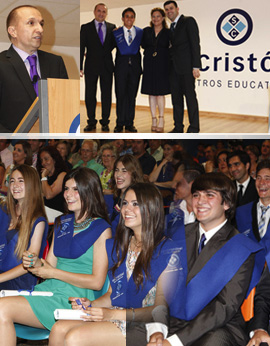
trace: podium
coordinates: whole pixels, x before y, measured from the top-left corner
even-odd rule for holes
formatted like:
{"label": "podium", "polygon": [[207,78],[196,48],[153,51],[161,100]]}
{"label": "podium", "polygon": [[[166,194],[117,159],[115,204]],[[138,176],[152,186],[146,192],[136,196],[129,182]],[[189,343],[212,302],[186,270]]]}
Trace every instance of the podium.
{"label": "podium", "polygon": [[38,80],[39,96],[35,100],[13,133],[26,133],[31,132],[34,125],[39,121],[39,133],[75,133],[77,128],[79,128],[80,120],[80,105],[79,84],[79,80],[57,79]]}

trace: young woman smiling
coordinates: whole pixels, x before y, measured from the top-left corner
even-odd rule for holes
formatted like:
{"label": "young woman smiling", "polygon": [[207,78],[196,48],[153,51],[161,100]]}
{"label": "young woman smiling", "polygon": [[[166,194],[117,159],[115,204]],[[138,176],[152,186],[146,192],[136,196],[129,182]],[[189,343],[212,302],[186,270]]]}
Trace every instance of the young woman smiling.
{"label": "young woman smiling", "polygon": [[[45,247],[48,227],[40,184],[40,180],[38,174],[34,168],[26,165],[18,165],[11,172],[7,198],[2,204],[0,211],[0,221],[1,225],[0,232],[0,289],[31,289],[36,283],[37,277],[29,273],[22,263],[22,259],[24,251],[41,256]],[[33,257],[29,257],[30,265]]]}

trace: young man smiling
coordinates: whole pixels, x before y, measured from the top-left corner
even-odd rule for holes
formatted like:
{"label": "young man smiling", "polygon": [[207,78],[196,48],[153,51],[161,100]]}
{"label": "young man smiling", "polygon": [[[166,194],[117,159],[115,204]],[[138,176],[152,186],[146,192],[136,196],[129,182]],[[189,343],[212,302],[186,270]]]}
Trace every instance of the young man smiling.
{"label": "young man smiling", "polygon": [[[234,211],[236,193],[234,184],[229,178],[220,173],[207,173],[196,178],[192,186],[193,202],[192,202],[197,221],[187,226],[185,231],[187,255],[187,273],[185,306],[177,310],[172,306],[170,310],[170,321],[169,336],[166,340],[167,328],[162,324],[150,324],[146,326],[150,341],[147,346],[196,346],[245,346],[248,339],[245,329],[245,325],[240,308],[248,291],[258,282],[258,277],[251,282],[253,271],[255,253],[262,250],[257,244],[238,232],[229,222]],[[184,293],[179,291],[179,298]]]}
{"label": "young man smiling", "polygon": [[142,72],[140,47],[143,31],[143,30],[135,26],[134,25],[136,15],[135,10],[129,7],[122,12],[122,16],[123,26],[113,32],[117,47],[117,51],[115,63],[115,69],[114,73],[115,77],[116,107],[116,115],[117,113],[116,126],[113,132],[122,132],[125,125],[125,130],[134,133],[138,131],[134,126],[135,109],[136,99],[140,78]]}

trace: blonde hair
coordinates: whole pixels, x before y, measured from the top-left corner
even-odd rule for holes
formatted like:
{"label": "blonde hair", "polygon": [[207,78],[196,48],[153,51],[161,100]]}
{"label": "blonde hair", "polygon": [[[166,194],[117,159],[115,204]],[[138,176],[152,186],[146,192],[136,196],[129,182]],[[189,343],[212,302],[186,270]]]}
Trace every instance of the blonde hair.
{"label": "blonde hair", "polygon": [[17,202],[13,197],[9,187],[6,201],[7,211],[10,216],[15,229],[19,230],[18,236],[18,240],[16,245],[15,252],[18,259],[22,258],[23,252],[27,250],[30,238],[31,231],[34,223],[38,217],[42,216],[46,218],[46,216],[39,175],[34,168],[24,164],[17,166],[15,166],[11,173],[10,178],[14,171],[18,170],[22,175],[24,179],[25,189],[25,196],[23,200],[19,217],[16,212],[16,208]]}

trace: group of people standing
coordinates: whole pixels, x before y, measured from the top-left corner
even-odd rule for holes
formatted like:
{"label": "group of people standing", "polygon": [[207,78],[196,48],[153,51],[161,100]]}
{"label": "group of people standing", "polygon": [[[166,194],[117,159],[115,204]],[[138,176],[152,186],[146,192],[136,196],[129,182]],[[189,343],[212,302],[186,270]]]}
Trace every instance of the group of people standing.
{"label": "group of people standing", "polygon": [[[115,79],[116,109],[117,120],[114,132],[122,132],[124,128],[130,132],[137,132],[134,123],[136,98],[141,74],[143,73],[141,93],[148,95],[152,119],[151,130],[155,132],[164,132],[164,124],[165,95],[172,94],[174,128],[169,132],[176,133],[184,132],[183,120],[184,116],[184,95],[186,99],[190,124],[186,132],[199,132],[199,112],[195,89],[195,79],[200,76],[199,70],[201,66],[199,30],[194,17],[187,17],[179,13],[179,8],[176,2],[169,0],[164,3],[164,8],[152,8],[150,26],[142,29],[135,26],[136,13],[133,8],[126,8],[122,13],[123,26],[116,29],[115,25],[105,21],[108,11],[106,5],[102,3],[97,4],[94,9],[95,20],[81,26],[81,41],[80,46],[81,52],[80,63],[81,77],[85,75],[85,97],[88,119],[88,123],[84,130],[88,132],[96,129],[96,101],[97,81],[100,80],[102,113],[101,125],[103,131],[109,131],[109,121],[111,106],[111,99],[113,72]],[[141,65],[141,58],[140,47],[144,48],[143,71]],[[117,47],[115,66],[112,57],[112,50]],[[170,30],[167,25],[166,15],[171,22]],[[158,120],[155,114],[158,107]],[[84,71],[82,65],[85,57]]]}

